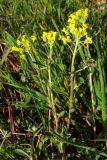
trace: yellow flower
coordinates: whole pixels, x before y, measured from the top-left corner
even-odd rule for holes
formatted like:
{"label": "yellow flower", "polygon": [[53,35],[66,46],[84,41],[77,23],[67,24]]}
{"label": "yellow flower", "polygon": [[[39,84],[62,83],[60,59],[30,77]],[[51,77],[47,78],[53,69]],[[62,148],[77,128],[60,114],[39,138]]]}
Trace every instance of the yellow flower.
{"label": "yellow flower", "polygon": [[22,42],[25,42],[26,40],[26,36],[24,35],[23,34],[20,38]]}
{"label": "yellow flower", "polygon": [[14,46],[11,48],[11,51],[18,51],[18,47]]}
{"label": "yellow flower", "polygon": [[78,16],[78,20],[79,18],[86,19],[88,18],[89,9],[87,8],[85,9],[80,9],[76,12],[75,13],[77,18]]}
{"label": "yellow flower", "polygon": [[47,40],[47,32],[43,32],[42,37],[43,41],[46,42]]}
{"label": "yellow flower", "polygon": [[26,52],[28,52],[30,49],[30,44],[29,40],[25,39],[27,40],[23,41],[23,44],[22,44]]}
{"label": "yellow flower", "polygon": [[30,38],[33,42],[38,38],[34,35],[33,34]]}
{"label": "yellow flower", "polygon": [[43,32],[42,37],[43,41],[46,42],[51,46],[53,45],[56,39],[57,32],[49,31],[51,32]]}
{"label": "yellow flower", "polygon": [[10,49],[13,51],[19,52],[22,53],[24,52],[24,49],[20,47],[19,48],[15,46],[14,46]]}
{"label": "yellow flower", "polygon": [[27,39],[25,35],[22,35],[21,39],[22,45],[25,50],[25,52],[28,52],[30,49],[30,43],[28,39]]}
{"label": "yellow flower", "polygon": [[78,18],[75,14],[75,12],[71,14],[70,15],[68,19],[68,22],[73,23],[71,24],[75,23],[76,19]]}
{"label": "yellow flower", "polygon": [[[30,42],[25,35],[22,35],[18,40],[17,38],[17,42],[16,40],[18,47],[19,45],[22,49],[23,47],[23,53],[25,51],[26,52],[30,51],[31,47],[30,46]],[[31,36],[31,37],[33,41],[35,41],[33,40],[37,37]]]}
{"label": "yellow flower", "polygon": [[19,47],[21,45],[21,41],[18,39],[16,42]]}
{"label": "yellow flower", "polygon": [[14,46],[12,47],[12,51],[16,51],[20,53],[21,54],[19,54],[21,59],[25,59],[24,49],[20,47],[19,48]]}
{"label": "yellow flower", "polygon": [[92,38],[91,37],[87,37],[84,42],[84,44],[92,44]]}
{"label": "yellow flower", "polygon": [[79,27],[78,30],[77,34],[81,37],[80,38],[85,35],[86,35],[87,31],[86,32],[86,28],[82,27]]}
{"label": "yellow flower", "polygon": [[84,23],[82,27],[82,28],[86,29],[89,28],[89,24],[85,23]]}
{"label": "yellow flower", "polygon": [[84,10],[84,18],[88,18],[89,13],[89,9],[87,8],[85,9]]}
{"label": "yellow flower", "polygon": [[66,36],[65,38],[65,36],[61,36],[61,40],[62,40],[64,44],[70,43],[72,40],[71,41],[70,36]]}
{"label": "yellow flower", "polygon": [[62,31],[63,33],[64,31],[65,35],[69,35],[69,33],[67,29],[68,28],[63,28]]}
{"label": "yellow flower", "polygon": [[26,35],[23,35],[19,37],[16,41],[17,46],[14,46],[10,49],[13,51],[19,52],[19,55],[21,59],[25,59],[25,54],[26,52],[30,52],[31,48],[31,44],[30,41],[31,43],[30,39],[34,42],[36,40],[36,36],[32,35],[28,38],[27,39]]}
{"label": "yellow flower", "polygon": [[87,7],[86,9],[80,9],[77,11],[71,14],[70,15],[68,19],[68,23],[67,28],[70,33],[74,35],[74,37],[79,39],[85,35],[86,35],[87,31],[87,28],[89,28],[89,26],[90,25],[86,24],[86,19],[87,21],[89,11]]}
{"label": "yellow flower", "polygon": [[18,47],[18,52],[23,53],[24,51],[24,49],[20,47],[19,49]]}

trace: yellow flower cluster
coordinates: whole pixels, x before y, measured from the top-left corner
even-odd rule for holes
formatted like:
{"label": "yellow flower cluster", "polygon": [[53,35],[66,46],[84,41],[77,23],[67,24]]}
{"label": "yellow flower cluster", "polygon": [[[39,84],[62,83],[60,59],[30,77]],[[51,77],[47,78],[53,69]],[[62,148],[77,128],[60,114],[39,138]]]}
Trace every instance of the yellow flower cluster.
{"label": "yellow flower cluster", "polygon": [[54,43],[56,39],[57,33],[58,32],[51,31],[49,32],[43,32],[42,37],[43,41],[48,43],[50,45],[48,46],[53,46]]}
{"label": "yellow flower cluster", "polygon": [[[81,40],[79,39],[85,36],[86,37],[87,35],[87,29],[91,28],[90,27],[89,24],[86,23],[89,13],[89,11],[86,7],[86,9],[79,9],[78,11],[71,14],[70,15],[67,22],[68,22],[68,25],[62,29],[62,37],[60,34],[60,38],[58,38],[62,40],[64,44],[69,43],[72,41],[70,37],[74,38],[76,40]],[[84,41],[86,42],[84,42],[85,44],[88,43],[92,43],[92,41],[91,37],[87,37],[89,39]]]}
{"label": "yellow flower cluster", "polygon": [[68,24],[67,28],[71,34],[72,33],[76,38],[80,38],[85,35],[86,35],[87,31],[86,31],[89,26],[86,22],[86,21],[88,17],[89,10],[87,8],[85,9],[81,9],[76,12],[75,12],[71,14],[70,15],[68,19]]}
{"label": "yellow flower cluster", "polygon": [[[86,38],[84,42],[85,44],[88,43],[92,43],[92,41],[91,37],[88,37],[87,34],[87,29],[91,29],[90,28],[89,24],[86,23],[89,13],[89,12],[88,8],[85,9],[80,9],[77,11],[71,14],[70,15],[67,22],[68,22],[67,26],[65,27],[61,30],[61,34],[59,34],[56,32],[51,31],[49,32],[43,32],[42,37],[43,41],[48,43],[50,45],[48,46],[53,46],[54,43],[56,39],[57,34],[59,38],[59,40],[62,40],[64,44],[71,43],[73,38],[73,40],[76,40],[74,41],[79,40],[83,37],[87,37]],[[72,39],[71,38],[72,36]]]}
{"label": "yellow flower cluster", "polygon": [[22,35],[21,37],[17,39],[16,44],[16,46],[14,46],[10,49],[13,51],[19,52],[20,53],[20,57],[23,59],[25,59],[25,54],[23,53],[28,52],[31,50],[31,46],[30,39],[33,43],[36,39],[36,36],[32,35],[29,39],[25,36],[27,35]]}

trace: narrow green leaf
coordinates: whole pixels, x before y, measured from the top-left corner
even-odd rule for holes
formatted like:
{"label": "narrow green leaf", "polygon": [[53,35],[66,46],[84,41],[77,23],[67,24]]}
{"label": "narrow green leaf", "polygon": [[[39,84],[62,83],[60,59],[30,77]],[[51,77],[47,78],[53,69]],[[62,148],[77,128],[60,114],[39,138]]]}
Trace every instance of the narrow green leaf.
{"label": "narrow green leaf", "polygon": [[30,160],[32,160],[32,157],[30,156],[24,151],[20,149],[15,149],[14,151],[15,153],[24,157],[26,157]]}

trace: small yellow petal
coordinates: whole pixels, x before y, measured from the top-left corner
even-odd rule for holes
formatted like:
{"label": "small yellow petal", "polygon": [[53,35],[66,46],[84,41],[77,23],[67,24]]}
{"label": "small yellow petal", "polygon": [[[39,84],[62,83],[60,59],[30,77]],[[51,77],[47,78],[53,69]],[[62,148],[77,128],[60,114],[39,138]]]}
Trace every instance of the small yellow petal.
{"label": "small yellow petal", "polygon": [[65,35],[69,35],[69,33],[67,29],[68,28],[63,28],[62,31],[63,33],[64,31]]}
{"label": "small yellow petal", "polygon": [[34,35],[33,34],[30,38],[33,42],[38,38]]}
{"label": "small yellow petal", "polygon": [[22,48],[18,48],[18,51],[21,53],[25,52],[24,51],[24,49]]}
{"label": "small yellow petal", "polygon": [[13,51],[18,51],[18,47],[14,46],[10,49]]}
{"label": "small yellow petal", "polygon": [[17,43],[17,45],[20,46],[21,44],[21,42],[18,38]]}
{"label": "small yellow petal", "polygon": [[72,41],[69,36],[61,36],[60,38],[63,42],[65,44],[70,43]]}
{"label": "small yellow petal", "polygon": [[91,37],[87,37],[84,42],[84,44],[92,44],[92,38]]}

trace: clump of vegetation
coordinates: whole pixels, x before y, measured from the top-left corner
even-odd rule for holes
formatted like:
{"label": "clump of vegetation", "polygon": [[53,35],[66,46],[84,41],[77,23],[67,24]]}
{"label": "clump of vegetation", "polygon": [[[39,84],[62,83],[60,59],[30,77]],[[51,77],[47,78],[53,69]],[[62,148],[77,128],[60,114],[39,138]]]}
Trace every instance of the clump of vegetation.
{"label": "clump of vegetation", "polygon": [[[100,4],[88,1],[68,1],[61,0],[57,1],[49,0],[38,1],[30,0],[29,1],[9,0],[9,1],[0,1],[1,14],[0,18],[1,20],[0,25],[1,29],[0,38],[0,119],[1,124],[0,129],[0,158],[6,160],[16,159],[33,160],[39,159],[42,160],[54,160],[58,159],[62,160],[69,159],[83,159],[90,160],[94,159],[98,160],[107,158],[106,145],[107,100],[106,95],[107,91],[106,74],[106,40],[107,42],[106,33],[106,7],[107,9],[106,2]],[[100,5],[104,6],[104,10],[100,9]]]}

